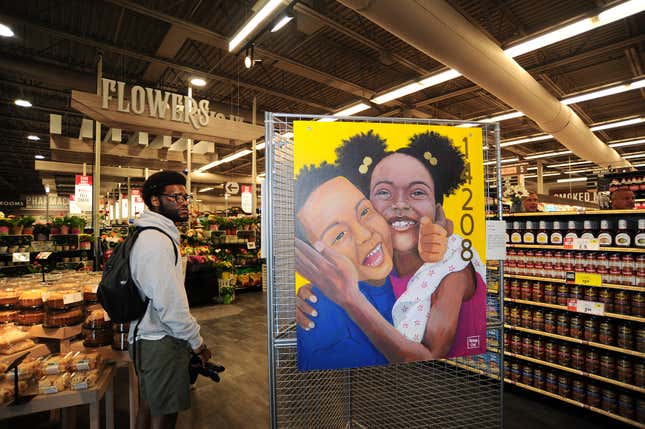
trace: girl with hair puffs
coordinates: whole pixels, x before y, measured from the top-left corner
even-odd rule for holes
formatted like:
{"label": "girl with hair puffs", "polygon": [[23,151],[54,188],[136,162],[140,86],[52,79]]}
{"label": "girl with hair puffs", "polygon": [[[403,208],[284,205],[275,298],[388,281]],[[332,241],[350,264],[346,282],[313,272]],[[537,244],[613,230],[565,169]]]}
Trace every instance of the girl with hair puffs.
{"label": "girl with hair puffs", "polygon": [[[474,250],[472,261],[466,261],[461,258],[462,238],[452,234],[452,222],[445,219],[442,205],[444,197],[451,194],[463,184],[464,161],[462,153],[454,147],[449,139],[434,132],[426,132],[411,137],[409,145],[394,152],[386,152],[384,140],[370,131],[348,139],[337,150],[337,163],[346,176],[368,197],[376,210],[389,223],[394,251],[394,269],[390,277],[396,299],[392,313],[395,328],[413,342],[421,342],[432,349],[434,356],[441,357],[480,353],[484,348],[484,342],[476,336],[485,336],[485,273],[483,264]],[[307,298],[308,289],[301,289],[299,298]],[[301,310],[306,311],[308,307],[299,300]]]}

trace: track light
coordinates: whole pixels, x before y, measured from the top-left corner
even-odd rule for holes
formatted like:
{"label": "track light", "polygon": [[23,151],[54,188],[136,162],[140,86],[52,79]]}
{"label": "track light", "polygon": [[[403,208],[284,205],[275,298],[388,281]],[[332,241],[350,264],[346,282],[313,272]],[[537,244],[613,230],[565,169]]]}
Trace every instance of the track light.
{"label": "track light", "polygon": [[254,46],[253,44],[246,46],[245,52],[244,65],[246,69],[251,69],[254,65],[257,62],[261,62],[261,60],[257,59],[255,59],[254,54]]}

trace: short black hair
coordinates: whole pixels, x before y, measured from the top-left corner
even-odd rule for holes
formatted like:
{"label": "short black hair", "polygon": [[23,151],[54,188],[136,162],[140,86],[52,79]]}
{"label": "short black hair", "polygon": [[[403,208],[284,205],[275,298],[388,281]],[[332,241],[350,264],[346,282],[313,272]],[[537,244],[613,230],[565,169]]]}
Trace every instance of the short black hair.
{"label": "short black hair", "polygon": [[186,185],[186,176],[178,172],[172,171],[160,171],[152,175],[144,182],[142,192],[142,197],[147,207],[152,210],[151,199],[152,196],[159,196],[164,192],[165,186],[172,185]]}
{"label": "short black hair", "polygon": [[336,149],[337,160],[336,163],[341,170],[342,174],[350,180],[365,196],[369,198],[370,192],[370,184],[372,172],[375,166],[385,157],[393,153],[386,150],[386,144],[385,140],[371,130],[366,133],[357,134],[343,141],[343,144]]}
{"label": "short black hair", "polygon": [[[328,181],[343,175],[338,166],[324,162],[318,166],[313,164],[302,167],[296,177],[294,190],[295,206],[295,211],[294,215],[303,207],[311,194],[319,187]],[[306,242],[309,242],[303,226],[296,217],[295,215],[295,231],[296,236]]]}
{"label": "short black hair", "polygon": [[464,154],[456,148],[448,137],[439,134],[431,131],[418,134],[411,137],[409,145],[399,149],[395,152],[408,155],[418,160],[427,169],[435,184],[435,201],[442,204],[444,197],[453,193],[466,181],[465,172],[466,162],[464,158]]}

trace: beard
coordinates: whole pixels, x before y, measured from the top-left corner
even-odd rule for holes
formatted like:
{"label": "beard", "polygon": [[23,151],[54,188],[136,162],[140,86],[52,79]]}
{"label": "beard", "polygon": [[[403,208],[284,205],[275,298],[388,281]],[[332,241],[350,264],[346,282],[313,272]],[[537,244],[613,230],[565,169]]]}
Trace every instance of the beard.
{"label": "beard", "polygon": [[160,205],[158,213],[168,218],[174,222],[184,222],[188,220],[188,211],[184,216],[181,212],[185,208],[176,206],[172,207],[167,206],[161,198],[160,201]]}

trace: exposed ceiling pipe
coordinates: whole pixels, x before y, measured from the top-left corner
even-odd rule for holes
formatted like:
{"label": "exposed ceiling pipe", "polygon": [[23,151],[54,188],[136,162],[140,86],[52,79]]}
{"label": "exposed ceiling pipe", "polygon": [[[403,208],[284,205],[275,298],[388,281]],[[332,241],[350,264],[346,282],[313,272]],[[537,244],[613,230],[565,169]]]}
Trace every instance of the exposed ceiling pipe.
{"label": "exposed ceiling pipe", "polygon": [[583,159],[590,160],[604,167],[616,167],[631,166],[619,154],[596,137],[581,119],[569,107],[562,104],[513,59],[481,31],[473,26],[458,12],[443,0],[403,0],[396,2],[385,0],[337,0],[412,46],[457,71],[507,104],[532,119],[547,133],[551,134],[562,144]]}

